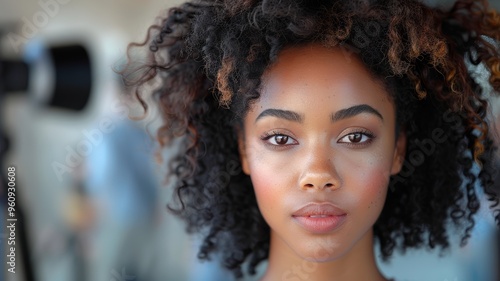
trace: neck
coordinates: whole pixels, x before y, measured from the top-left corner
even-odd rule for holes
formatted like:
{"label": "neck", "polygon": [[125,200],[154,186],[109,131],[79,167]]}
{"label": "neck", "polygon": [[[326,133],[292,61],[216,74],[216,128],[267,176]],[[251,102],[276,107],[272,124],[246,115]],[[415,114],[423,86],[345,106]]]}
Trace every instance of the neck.
{"label": "neck", "polygon": [[364,281],[368,280],[383,281],[387,281],[380,272],[376,264],[373,247],[373,232],[371,229],[350,251],[335,260],[319,263],[306,260],[296,255],[282,240],[271,233],[269,261],[267,270],[261,281],[275,281],[280,280],[300,281],[304,280],[317,281]]}

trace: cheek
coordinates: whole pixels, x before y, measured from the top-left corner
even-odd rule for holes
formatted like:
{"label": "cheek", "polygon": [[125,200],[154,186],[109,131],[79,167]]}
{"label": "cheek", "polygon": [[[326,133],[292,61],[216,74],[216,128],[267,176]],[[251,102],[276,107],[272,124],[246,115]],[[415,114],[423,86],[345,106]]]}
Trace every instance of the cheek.
{"label": "cheek", "polygon": [[252,182],[257,198],[258,199],[271,199],[276,196],[276,190],[275,186],[278,184],[275,177],[273,177],[273,174],[270,169],[266,169],[262,167],[252,168],[251,178]]}
{"label": "cheek", "polygon": [[[291,171],[291,165],[295,165],[284,157],[272,157],[273,153],[260,148],[251,151],[248,155],[248,163],[250,170],[250,176],[257,200],[258,206],[263,216],[268,223],[272,225],[275,220],[281,216],[285,203],[289,197],[290,192],[290,188],[296,186]],[[259,147],[254,144],[252,147]]]}
{"label": "cheek", "polygon": [[267,199],[278,196],[278,194],[285,184],[287,180],[288,171],[290,170],[289,163],[285,161],[284,157],[273,157],[273,153],[265,150],[257,143],[251,142],[246,145],[250,148],[247,155],[248,159],[247,161],[250,171],[250,175],[255,192],[259,198],[259,196]]}
{"label": "cheek", "polygon": [[254,159],[250,158],[249,165],[251,173],[250,175],[253,186],[257,199],[257,201],[262,213],[265,215],[267,209],[273,209],[273,202],[277,202],[280,197],[280,186],[283,186],[281,176],[277,174],[275,169],[269,166],[271,165],[263,159]]}
{"label": "cheek", "polygon": [[283,213],[280,204],[284,197],[284,193],[280,191],[280,182],[276,174],[271,172],[273,170],[262,167],[254,168],[251,174],[251,179],[256,197],[257,201],[257,204],[261,214],[268,225],[273,229],[279,226]]}
{"label": "cheek", "polygon": [[383,154],[376,153],[371,155],[365,155],[359,159],[353,159],[344,165],[341,173],[343,176],[344,187],[351,189],[348,193],[352,195],[350,197],[352,203],[360,207],[365,206],[370,209],[375,210],[382,209],[388,189],[391,166],[391,160],[387,157],[382,156]]}
{"label": "cheek", "polygon": [[371,223],[374,223],[378,218],[383,208],[387,194],[389,179],[387,168],[375,167],[370,167],[362,173],[358,173],[356,177],[351,178],[352,181],[350,185],[356,191],[352,194],[356,196],[351,197],[355,212],[360,214]]}
{"label": "cheek", "polygon": [[386,169],[375,168],[367,172],[364,177],[360,177],[360,181],[362,181],[365,188],[363,188],[363,193],[367,196],[362,196],[366,200],[370,200],[369,206],[379,203],[383,204],[384,203],[389,181],[389,177]]}

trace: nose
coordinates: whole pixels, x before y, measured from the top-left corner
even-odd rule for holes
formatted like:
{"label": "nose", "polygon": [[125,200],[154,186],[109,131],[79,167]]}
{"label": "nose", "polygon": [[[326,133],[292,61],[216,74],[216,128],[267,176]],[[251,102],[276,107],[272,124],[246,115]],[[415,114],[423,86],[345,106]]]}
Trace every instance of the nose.
{"label": "nose", "polygon": [[317,189],[320,190],[325,189],[332,190],[336,190],[340,188],[340,181],[333,178],[330,174],[326,173],[320,173],[308,172],[302,177],[300,185],[303,190]]}
{"label": "nose", "polygon": [[332,162],[330,158],[325,156],[325,154],[319,155],[315,154],[305,165],[303,172],[300,177],[299,183],[302,190],[309,190],[313,189],[324,190],[335,190],[341,188],[341,181]]}

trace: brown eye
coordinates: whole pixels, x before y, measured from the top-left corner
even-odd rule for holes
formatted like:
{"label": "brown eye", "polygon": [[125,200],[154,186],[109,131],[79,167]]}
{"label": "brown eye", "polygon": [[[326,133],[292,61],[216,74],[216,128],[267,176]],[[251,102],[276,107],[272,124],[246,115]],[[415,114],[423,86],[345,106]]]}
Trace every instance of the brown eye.
{"label": "brown eye", "polygon": [[349,141],[352,143],[358,143],[360,142],[362,138],[362,134],[360,133],[353,133],[355,134],[350,134],[348,137]]}
{"label": "brown eye", "polygon": [[274,138],[277,145],[286,145],[288,143],[289,137],[284,135],[276,135]]}
{"label": "brown eye", "polygon": [[281,134],[273,132],[271,135],[269,135],[262,137],[262,140],[266,142],[268,144],[277,147],[286,147],[290,145],[295,145],[299,143],[292,137],[284,134]]}
{"label": "brown eye", "polygon": [[345,135],[339,140],[338,139],[338,143],[344,143],[350,145],[358,145],[356,146],[369,144],[375,137],[373,134],[367,131],[361,131],[357,132],[353,132]]}

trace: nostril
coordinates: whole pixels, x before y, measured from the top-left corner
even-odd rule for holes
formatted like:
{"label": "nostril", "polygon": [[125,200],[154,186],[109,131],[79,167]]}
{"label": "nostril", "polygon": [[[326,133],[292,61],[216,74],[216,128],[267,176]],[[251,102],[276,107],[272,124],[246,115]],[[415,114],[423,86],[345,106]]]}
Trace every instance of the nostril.
{"label": "nostril", "polygon": [[332,189],[336,187],[337,186],[331,183],[327,183],[323,185],[316,185],[309,183],[302,185],[302,188],[307,189],[317,187],[317,188],[322,189],[327,188]]}

